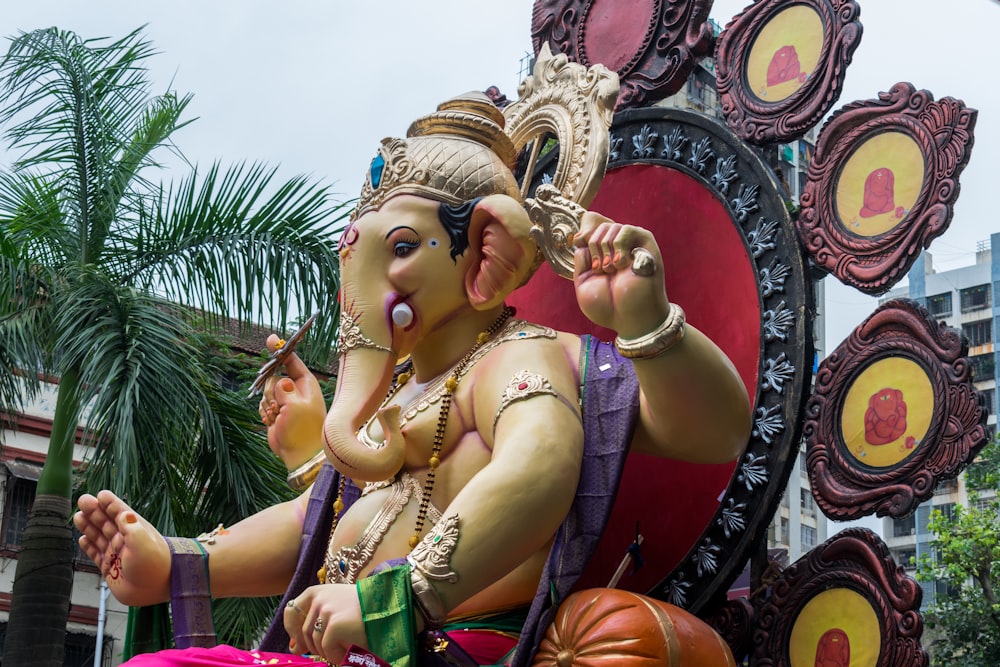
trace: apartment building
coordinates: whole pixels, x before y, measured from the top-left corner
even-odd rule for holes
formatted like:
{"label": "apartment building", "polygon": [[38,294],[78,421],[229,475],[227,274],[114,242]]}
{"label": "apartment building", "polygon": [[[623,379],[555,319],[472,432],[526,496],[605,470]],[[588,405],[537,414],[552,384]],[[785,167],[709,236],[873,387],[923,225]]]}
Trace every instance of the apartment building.
{"label": "apartment building", "polygon": [[[924,305],[934,317],[950,326],[961,330],[969,345],[969,356],[973,369],[975,387],[985,395],[989,413],[988,422],[990,433],[995,435],[997,420],[997,370],[995,342],[1000,334],[1000,306],[993,295],[1000,286],[1000,233],[993,233],[990,238],[978,243],[975,264],[941,272],[934,271],[932,253],[923,252],[908,274],[908,286],[890,291],[879,302],[897,298],[910,298]],[[968,505],[968,496],[963,476],[940,484],[931,500],[921,504],[913,515],[904,519],[883,519],[883,535],[897,562],[913,572],[913,559],[930,554],[930,544],[933,537],[927,527],[931,512],[935,509],[949,515],[956,504]],[[923,583],[925,605],[939,592],[933,583]]]}

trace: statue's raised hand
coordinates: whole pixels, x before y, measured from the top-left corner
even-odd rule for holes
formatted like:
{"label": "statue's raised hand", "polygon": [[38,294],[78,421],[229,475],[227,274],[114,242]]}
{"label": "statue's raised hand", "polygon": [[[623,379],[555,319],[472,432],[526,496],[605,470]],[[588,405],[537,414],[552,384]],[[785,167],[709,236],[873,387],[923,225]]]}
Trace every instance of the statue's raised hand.
{"label": "statue's raised hand", "polygon": [[[293,469],[305,462],[322,448],[322,426],[326,415],[326,407],[320,386],[315,377],[296,354],[292,353],[283,361],[287,377],[272,377],[268,379],[259,407],[259,412],[263,422],[268,428],[268,442],[272,451],[281,458],[289,469]],[[273,354],[280,338],[272,334],[267,340],[267,347]]]}
{"label": "statue's raised hand", "polygon": [[124,604],[132,606],[143,606],[169,600],[171,557],[167,544],[159,532],[112,492],[105,490],[96,495],[84,494],[78,501],[79,511],[73,516],[74,524],[83,535],[78,539],[80,547],[100,569],[115,597]]}
{"label": "statue's raised hand", "polygon": [[655,240],[649,231],[635,226],[619,224],[597,213],[588,212],[583,215],[580,231],[574,236],[574,281],[578,302],[582,312],[594,323],[613,330],[623,337],[628,338],[644,335],[661,324],[667,316],[669,306],[664,285],[663,261]]}

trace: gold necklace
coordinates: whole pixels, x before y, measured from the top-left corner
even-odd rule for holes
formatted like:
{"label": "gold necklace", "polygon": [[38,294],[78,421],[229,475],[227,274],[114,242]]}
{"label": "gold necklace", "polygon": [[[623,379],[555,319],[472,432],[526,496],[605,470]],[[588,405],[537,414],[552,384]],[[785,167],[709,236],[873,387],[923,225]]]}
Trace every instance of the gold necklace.
{"label": "gold necklace", "polygon": [[[438,422],[433,442],[431,455],[428,460],[428,472],[424,484],[413,535],[409,538],[409,546],[412,550],[419,542],[419,537],[429,512],[431,494],[435,485],[436,470],[440,462],[440,456],[453,395],[457,388],[460,378],[465,375],[467,368],[477,353],[505,324],[516,312],[514,308],[508,306],[494,322],[484,331],[479,333],[475,343],[452,369],[444,383]],[[336,498],[333,504],[334,514],[329,539],[332,540],[343,508],[343,494],[345,487],[346,477],[341,473]],[[388,393],[383,402],[383,407],[411,377],[411,372],[402,372],[397,378],[396,384]],[[317,571],[317,578],[322,585],[326,583],[326,564]]]}
{"label": "gold necklace", "polygon": [[494,322],[484,331],[478,334],[476,342],[453,369],[444,386],[444,393],[441,398],[441,406],[433,443],[431,455],[428,460],[428,470],[416,520],[414,534],[410,537],[409,544],[410,549],[415,548],[419,541],[429,508],[431,495],[435,484],[436,470],[440,462],[440,454],[443,443],[453,395],[457,388],[459,380],[464,374],[466,367],[479,349],[487,343],[515,312],[513,308],[508,306]]}

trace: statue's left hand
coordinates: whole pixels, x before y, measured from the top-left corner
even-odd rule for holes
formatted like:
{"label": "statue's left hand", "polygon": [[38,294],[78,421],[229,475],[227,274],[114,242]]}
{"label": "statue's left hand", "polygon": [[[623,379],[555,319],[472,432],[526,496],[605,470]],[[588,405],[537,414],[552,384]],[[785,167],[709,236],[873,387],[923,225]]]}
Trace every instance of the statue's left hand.
{"label": "statue's left hand", "polygon": [[290,638],[289,650],[295,654],[310,654],[322,657],[332,664],[340,664],[350,646],[368,647],[359,599],[355,585],[346,584],[328,584],[311,586],[288,604],[283,611],[284,626]]}
{"label": "statue's left hand", "polygon": [[594,323],[613,330],[624,338],[635,338],[655,329],[667,318],[669,305],[664,285],[663,261],[655,240],[649,231],[639,227],[620,224],[594,212],[586,212],[582,218],[580,231],[574,236],[575,258],[574,280],[577,297],[582,312]]}
{"label": "statue's left hand", "polygon": [[[288,377],[272,377],[267,380],[259,407],[259,412],[263,422],[268,428],[268,443],[273,452],[281,458],[289,469],[299,466],[322,448],[322,431],[326,408],[320,384],[297,355],[292,352],[283,363]],[[279,339],[273,333],[267,340],[267,347],[273,354]]]}

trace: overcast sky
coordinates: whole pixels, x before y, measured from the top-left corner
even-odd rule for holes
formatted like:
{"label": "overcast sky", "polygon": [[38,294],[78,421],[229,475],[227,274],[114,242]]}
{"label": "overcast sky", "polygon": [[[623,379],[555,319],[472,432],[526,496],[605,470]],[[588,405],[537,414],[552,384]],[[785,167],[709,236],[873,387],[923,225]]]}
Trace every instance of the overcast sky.
{"label": "overcast sky", "polygon": [[[366,168],[382,136],[402,136],[411,120],[433,109],[438,102],[465,91],[497,85],[514,99],[521,61],[530,47],[531,0],[455,0],[358,2],[253,0],[146,2],[131,0],[36,0],[7,3],[0,15],[0,37],[54,25],[88,37],[121,36],[142,24],[160,53],[151,63],[160,88],[195,94],[190,113],[200,119],[177,135],[178,144],[192,162],[258,160],[281,165],[283,174],[310,173],[329,182],[347,198],[357,195]],[[951,227],[931,248],[937,268],[946,269],[974,263],[976,243],[999,229],[995,192],[1000,154],[1000,97],[996,69],[1000,63],[1000,4],[993,0],[862,0],[864,36],[850,69],[840,104],[873,97],[902,80],[940,96],[956,96],[980,111],[971,163],[962,176],[962,191]],[[827,350],[831,350],[875,307],[874,300],[827,279]],[[724,25],[748,3],[740,0],[716,0],[711,16]]]}

